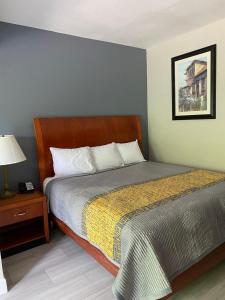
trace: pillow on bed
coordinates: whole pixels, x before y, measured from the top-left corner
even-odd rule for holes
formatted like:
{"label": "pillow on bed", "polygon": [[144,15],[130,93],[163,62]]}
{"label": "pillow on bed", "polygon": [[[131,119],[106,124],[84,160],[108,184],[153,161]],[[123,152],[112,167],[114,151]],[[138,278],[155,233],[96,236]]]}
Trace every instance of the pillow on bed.
{"label": "pillow on bed", "polygon": [[123,160],[125,165],[141,162],[145,161],[139,146],[137,140],[136,141],[125,143],[118,143],[116,144]]}
{"label": "pillow on bed", "polygon": [[66,176],[73,175],[90,174],[95,173],[96,170],[93,161],[90,149],[90,147],[72,148],[73,149],[56,148],[50,147],[51,155],[52,153],[53,165],[54,171],[56,176]]}
{"label": "pillow on bed", "polygon": [[99,171],[111,169],[119,167],[122,167],[124,164],[121,156],[119,152],[115,143],[110,143],[112,144],[109,144],[101,146],[91,147],[91,149],[93,157],[97,171]]}

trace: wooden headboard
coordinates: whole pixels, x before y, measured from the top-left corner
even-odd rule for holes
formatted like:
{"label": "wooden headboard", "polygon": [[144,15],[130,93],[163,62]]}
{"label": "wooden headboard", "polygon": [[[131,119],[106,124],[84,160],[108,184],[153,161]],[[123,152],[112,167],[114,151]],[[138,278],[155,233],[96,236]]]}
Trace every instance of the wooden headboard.
{"label": "wooden headboard", "polygon": [[140,147],[142,147],[142,135],[140,121],[138,116],[132,115],[134,116],[108,116],[86,117],[63,117],[41,118],[34,118],[34,125],[37,147],[39,171],[41,185],[46,177],[54,176],[51,153],[50,153],[49,147],[67,148],[71,148],[87,146],[95,146],[102,145],[113,142],[120,142],[120,143],[132,141],[137,139],[139,143]]}

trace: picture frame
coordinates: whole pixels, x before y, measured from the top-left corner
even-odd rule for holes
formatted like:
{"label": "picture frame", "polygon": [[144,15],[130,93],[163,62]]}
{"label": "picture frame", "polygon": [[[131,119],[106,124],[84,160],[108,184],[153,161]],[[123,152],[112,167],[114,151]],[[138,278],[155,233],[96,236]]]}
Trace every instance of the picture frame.
{"label": "picture frame", "polygon": [[216,119],[216,44],[206,47],[171,58],[172,84],[172,120],[209,119]]}

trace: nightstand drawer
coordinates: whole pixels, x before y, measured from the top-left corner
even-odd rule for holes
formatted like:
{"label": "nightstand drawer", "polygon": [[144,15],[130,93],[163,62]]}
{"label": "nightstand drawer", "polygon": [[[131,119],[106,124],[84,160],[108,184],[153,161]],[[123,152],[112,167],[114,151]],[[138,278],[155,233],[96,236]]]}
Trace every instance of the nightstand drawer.
{"label": "nightstand drawer", "polygon": [[19,208],[14,208],[0,212],[0,226],[3,226],[13,224],[22,221],[28,220],[33,218],[38,217],[43,215],[43,208],[42,203],[36,203],[34,204],[25,206],[17,207]]}

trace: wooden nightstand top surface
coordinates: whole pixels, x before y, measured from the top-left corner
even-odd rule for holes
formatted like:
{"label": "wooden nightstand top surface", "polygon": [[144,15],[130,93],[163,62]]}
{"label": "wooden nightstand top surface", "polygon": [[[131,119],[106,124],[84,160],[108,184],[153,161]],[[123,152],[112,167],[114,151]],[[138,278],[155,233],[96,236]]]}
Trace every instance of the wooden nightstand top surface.
{"label": "wooden nightstand top surface", "polygon": [[1,199],[0,197],[0,211],[3,210],[15,207],[18,207],[22,205],[27,204],[32,205],[33,203],[42,202],[44,199],[45,201],[45,195],[42,193],[38,191],[34,191],[33,193],[29,193],[23,194],[17,193],[14,197],[6,199]]}

